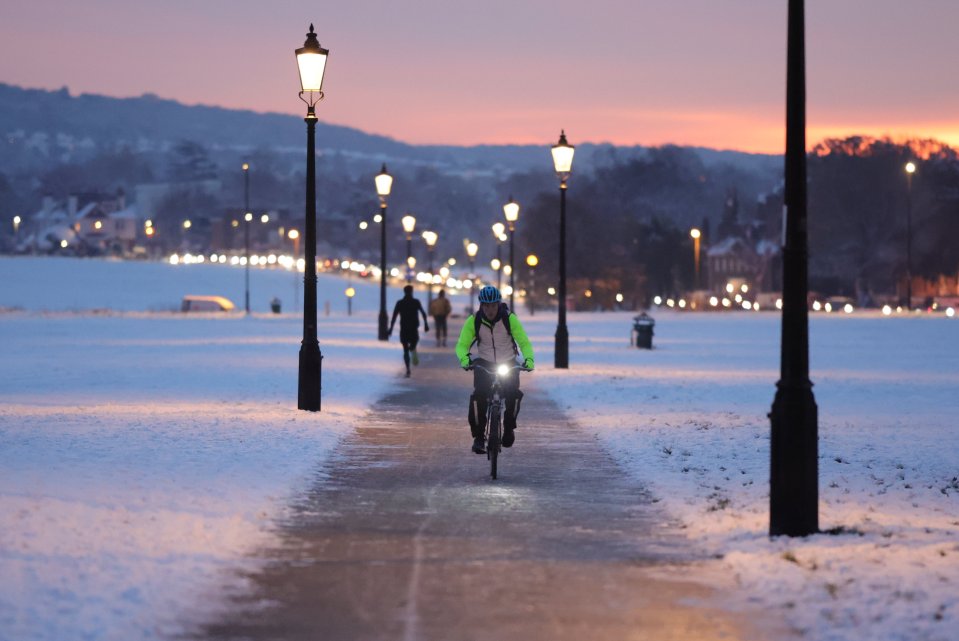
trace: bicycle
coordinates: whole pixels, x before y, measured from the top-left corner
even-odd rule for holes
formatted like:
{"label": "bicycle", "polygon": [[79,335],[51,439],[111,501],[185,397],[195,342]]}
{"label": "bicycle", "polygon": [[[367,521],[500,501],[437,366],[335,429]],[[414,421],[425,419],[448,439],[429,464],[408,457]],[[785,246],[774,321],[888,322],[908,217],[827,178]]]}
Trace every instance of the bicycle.
{"label": "bicycle", "polygon": [[497,468],[498,456],[501,450],[503,417],[505,402],[501,383],[501,379],[505,379],[511,372],[516,370],[528,372],[534,371],[519,364],[510,365],[503,363],[496,365],[495,371],[475,363],[471,363],[467,370],[477,368],[491,375],[493,379],[487,402],[487,415],[485,436],[487,443],[486,453],[490,464],[490,474],[492,479],[497,479]]}

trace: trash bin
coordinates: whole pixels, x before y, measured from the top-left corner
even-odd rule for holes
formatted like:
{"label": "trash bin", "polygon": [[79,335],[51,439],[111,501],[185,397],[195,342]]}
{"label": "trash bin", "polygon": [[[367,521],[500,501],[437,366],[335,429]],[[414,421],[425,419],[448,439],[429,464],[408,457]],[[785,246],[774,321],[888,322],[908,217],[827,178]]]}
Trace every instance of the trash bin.
{"label": "trash bin", "polygon": [[270,306],[273,313],[278,314],[281,312],[281,302],[278,298],[274,297],[270,302]]}
{"label": "trash bin", "polygon": [[633,331],[635,335],[635,346],[638,348],[652,349],[653,328],[655,324],[654,319],[644,312],[633,318]]}

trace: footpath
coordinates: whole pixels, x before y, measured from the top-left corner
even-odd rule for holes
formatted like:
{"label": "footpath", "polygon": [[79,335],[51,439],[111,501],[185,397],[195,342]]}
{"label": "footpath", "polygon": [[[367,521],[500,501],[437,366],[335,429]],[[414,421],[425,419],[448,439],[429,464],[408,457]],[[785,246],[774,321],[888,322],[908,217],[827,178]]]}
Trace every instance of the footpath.
{"label": "footpath", "polygon": [[719,594],[694,582],[698,569],[694,552],[674,533],[645,489],[622,473],[592,437],[569,423],[557,406],[536,390],[536,374],[523,374],[524,399],[514,446],[500,456],[498,480],[490,480],[487,457],[471,454],[466,414],[471,375],[457,368],[452,352],[429,347],[432,335],[426,335],[412,379],[401,378],[398,353],[396,392],[375,405],[323,471],[324,478],[297,505],[292,518],[281,526],[282,546],[261,553],[267,562],[259,572],[244,577],[249,590],[231,599],[230,610],[195,634],[194,639],[412,641],[508,640],[545,641],[769,639],[782,637],[756,627],[757,616],[717,608]]}

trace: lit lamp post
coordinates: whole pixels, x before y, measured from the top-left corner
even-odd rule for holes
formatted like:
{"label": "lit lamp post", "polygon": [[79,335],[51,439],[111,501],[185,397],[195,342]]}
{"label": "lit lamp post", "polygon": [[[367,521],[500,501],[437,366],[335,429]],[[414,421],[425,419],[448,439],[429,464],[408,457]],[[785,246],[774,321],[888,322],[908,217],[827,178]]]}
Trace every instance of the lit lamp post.
{"label": "lit lamp post", "polygon": [[805,536],[818,532],[818,412],[809,378],[807,203],[804,22],[804,0],[789,0],[788,11],[786,139],[785,170],[781,374],[771,411],[770,514],[769,535]]}
{"label": "lit lamp post", "polygon": [[470,264],[470,313],[474,313],[474,295],[476,286],[475,267],[475,260],[478,250],[478,244],[471,242],[467,244],[466,249]]}
{"label": "lit lamp post", "polygon": [[242,168],[244,179],[244,201],[245,239],[245,314],[250,315],[250,297],[249,293],[250,285],[250,224],[252,220],[252,212],[250,211],[249,196],[249,172],[250,164],[243,162]]}
{"label": "lit lamp post", "polygon": [[12,221],[13,223],[15,241],[18,236],[18,232],[20,224],[22,219],[19,215],[14,216]]}
{"label": "lit lamp post", "polygon": [[501,270],[502,264],[501,249],[502,241],[505,231],[505,225],[500,222],[492,224],[492,230],[494,237],[496,240],[496,265],[494,269],[497,275],[497,289],[502,289],[502,275]]}
{"label": "lit lamp post", "polygon": [[526,259],[527,264],[530,269],[530,286],[527,294],[530,313],[532,317],[535,312],[535,268],[538,264],[538,257],[534,254],[529,254]]}
{"label": "lit lamp post", "polygon": [[352,300],[355,295],[355,290],[353,287],[349,287],[345,290],[345,294],[347,298],[347,302],[348,316],[351,316],[352,312]]}
{"label": "lit lamp post", "polygon": [[298,307],[298,288],[297,283],[299,244],[300,234],[298,230],[294,229],[289,229],[287,236],[293,243],[292,270],[294,277],[294,304],[293,309],[295,312]]}
{"label": "lit lamp post", "polygon": [[[406,234],[407,250],[407,264],[413,256],[412,253],[412,235],[415,229],[416,220],[414,216],[408,214],[401,219],[402,226]],[[406,278],[407,283],[412,283],[412,266],[407,265],[410,267],[407,271]]]}
{"label": "lit lamp post", "polygon": [[380,201],[380,218],[379,222],[381,227],[380,244],[381,255],[380,260],[380,302],[378,322],[378,338],[382,341],[388,340],[388,321],[386,307],[386,226],[387,200],[390,194],[393,178],[388,172],[384,162],[380,173],[375,176],[376,191]]}
{"label": "lit lamp post", "polygon": [[701,233],[699,229],[694,228],[690,230],[690,235],[694,242],[694,290],[700,290],[700,246]]}
{"label": "lit lamp post", "polygon": [[571,168],[574,154],[574,147],[568,144],[565,136],[565,132],[561,130],[561,135],[557,144],[551,147],[551,152],[555,170],[560,180],[561,205],[560,210],[559,269],[558,312],[558,324],[555,336],[555,343],[554,364],[555,368],[568,368],[568,332],[566,320],[567,305],[566,294],[566,199],[567,181],[571,172]]}
{"label": "lit lamp post", "polygon": [[911,262],[911,234],[912,200],[911,193],[912,177],[916,170],[916,164],[910,161],[906,163],[905,168],[907,179],[907,229],[906,237],[907,241],[906,246],[906,302],[905,307],[908,311],[912,309],[912,285]]}
{"label": "lit lamp post", "polygon": [[510,274],[510,309],[513,309],[515,287],[514,286],[513,270],[514,260],[514,240],[515,224],[518,218],[520,207],[510,195],[508,202],[503,206],[505,219],[507,220],[509,231],[509,264],[511,269]]}
{"label": "lit lamp post", "polygon": [[432,231],[423,231],[422,236],[427,246],[428,254],[428,271],[430,278],[428,285],[428,307],[432,300],[433,272],[433,253],[435,245],[438,239],[438,234]]}
{"label": "lit lamp post", "polygon": [[319,348],[317,333],[316,221],[315,158],[315,130],[317,119],[314,106],[323,98],[322,84],[329,51],[320,47],[312,23],[304,47],[295,50],[301,85],[299,96],[309,108],[305,120],[307,124],[307,168],[306,185],[304,311],[303,338],[299,355],[298,410],[319,411],[321,406],[321,367],[322,355]]}

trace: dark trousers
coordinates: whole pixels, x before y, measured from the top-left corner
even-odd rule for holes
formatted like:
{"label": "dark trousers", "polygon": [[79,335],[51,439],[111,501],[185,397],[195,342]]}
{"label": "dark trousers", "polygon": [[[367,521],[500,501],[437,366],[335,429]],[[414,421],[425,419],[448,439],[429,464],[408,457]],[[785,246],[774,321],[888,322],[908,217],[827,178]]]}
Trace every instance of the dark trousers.
{"label": "dark trousers", "polygon": [[[493,375],[477,368],[473,370],[474,376],[474,391],[470,399],[470,406],[468,415],[472,437],[482,437],[485,433],[489,395],[493,382]],[[504,422],[503,427],[507,430],[515,429],[517,416],[520,408],[520,402],[523,395],[519,388],[519,370],[513,370],[506,378],[501,380],[501,388],[505,401]],[[489,369],[493,369],[496,365],[487,361],[480,360],[475,362]]]}
{"label": "dark trousers", "polygon": [[403,358],[407,371],[410,371],[410,352],[416,350],[419,338],[418,330],[401,330],[400,335],[400,340],[403,347]]}
{"label": "dark trousers", "polygon": [[437,346],[445,346],[447,338],[447,317],[444,315],[440,316],[433,316],[434,322],[434,328]]}

